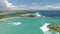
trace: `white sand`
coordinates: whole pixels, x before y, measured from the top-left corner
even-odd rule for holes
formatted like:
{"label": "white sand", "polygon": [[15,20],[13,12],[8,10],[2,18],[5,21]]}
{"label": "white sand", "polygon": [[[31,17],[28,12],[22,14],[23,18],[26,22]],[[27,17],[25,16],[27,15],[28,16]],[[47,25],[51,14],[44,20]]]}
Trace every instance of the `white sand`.
{"label": "white sand", "polygon": [[1,19],[0,21],[3,21],[10,18],[18,18],[16,17],[9,17],[7,18]]}
{"label": "white sand", "polygon": [[3,21],[7,19],[3,19],[1,20],[0,21]]}

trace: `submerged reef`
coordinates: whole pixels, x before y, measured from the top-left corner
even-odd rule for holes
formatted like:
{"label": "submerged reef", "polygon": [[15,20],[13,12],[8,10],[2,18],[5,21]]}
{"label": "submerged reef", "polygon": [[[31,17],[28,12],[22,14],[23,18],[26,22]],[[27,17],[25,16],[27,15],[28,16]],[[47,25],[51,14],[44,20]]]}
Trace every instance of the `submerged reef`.
{"label": "submerged reef", "polygon": [[53,24],[49,24],[47,27],[60,33],[60,27],[57,25]]}

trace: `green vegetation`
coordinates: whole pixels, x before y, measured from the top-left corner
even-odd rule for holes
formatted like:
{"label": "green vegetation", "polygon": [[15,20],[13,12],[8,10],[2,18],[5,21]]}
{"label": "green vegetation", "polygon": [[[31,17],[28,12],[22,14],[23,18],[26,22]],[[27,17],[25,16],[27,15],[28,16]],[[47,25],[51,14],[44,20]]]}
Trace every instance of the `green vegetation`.
{"label": "green vegetation", "polygon": [[[36,16],[32,15],[31,14],[26,16],[27,13],[22,13],[24,12],[19,13],[21,12],[17,12],[15,13],[8,14],[2,15],[0,15],[0,20],[6,18],[13,17],[34,17]],[[22,16],[22,15],[23,15],[24,16]]]}
{"label": "green vegetation", "polygon": [[51,24],[47,26],[47,27],[60,33],[60,27],[54,24]]}

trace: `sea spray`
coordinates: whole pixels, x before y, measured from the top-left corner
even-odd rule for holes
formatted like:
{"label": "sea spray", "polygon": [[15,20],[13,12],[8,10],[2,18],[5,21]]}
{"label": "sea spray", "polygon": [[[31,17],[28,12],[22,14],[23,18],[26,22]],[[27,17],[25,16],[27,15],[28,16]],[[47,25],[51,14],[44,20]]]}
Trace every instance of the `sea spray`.
{"label": "sea spray", "polygon": [[41,27],[39,28],[44,32],[48,31],[50,29],[47,27],[49,24],[50,23],[46,23]]}
{"label": "sea spray", "polygon": [[45,31],[47,32],[44,32],[44,34],[53,34],[53,33],[49,31]]}
{"label": "sea spray", "polygon": [[44,18],[47,17],[40,14],[37,12],[36,13],[37,18],[38,17],[42,17]]}
{"label": "sea spray", "polygon": [[47,27],[50,23],[45,23],[44,25],[39,28],[43,31],[44,34],[59,34],[59,33],[52,30]]}
{"label": "sea spray", "polygon": [[45,23],[42,27],[39,28],[43,31],[44,34],[52,34],[52,32],[50,32],[48,27],[46,27],[50,24],[49,23]]}
{"label": "sea spray", "polygon": [[37,12],[36,11],[36,16],[39,17],[43,16],[41,15]]}

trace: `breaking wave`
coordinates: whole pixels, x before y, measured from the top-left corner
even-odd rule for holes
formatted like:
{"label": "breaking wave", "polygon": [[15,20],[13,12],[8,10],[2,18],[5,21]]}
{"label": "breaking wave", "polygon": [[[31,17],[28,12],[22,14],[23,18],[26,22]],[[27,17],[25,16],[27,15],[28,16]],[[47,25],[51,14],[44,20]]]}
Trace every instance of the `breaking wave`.
{"label": "breaking wave", "polygon": [[57,32],[52,32],[48,30],[51,30],[47,27],[49,24],[50,23],[45,23],[44,25],[39,28],[43,31],[44,34],[54,34],[52,33],[56,34],[60,34]]}
{"label": "breaking wave", "polygon": [[39,28],[44,32],[46,32],[50,29],[47,27],[49,24],[49,23],[45,23],[44,25]]}
{"label": "breaking wave", "polygon": [[9,23],[7,24],[14,25],[21,25],[23,23],[19,22],[11,22],[13,23]]}
{"label": "breaking wave", "polygon": [[38,13],[40,12],[36,12],[36,16],[39,17],[44,17],[42,18],[47,17],[40,14]]}

